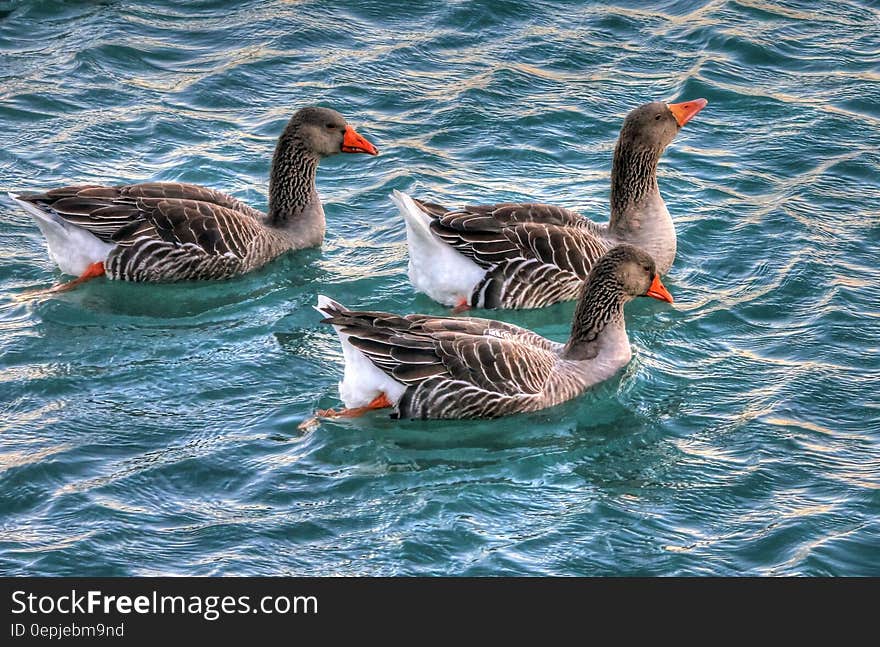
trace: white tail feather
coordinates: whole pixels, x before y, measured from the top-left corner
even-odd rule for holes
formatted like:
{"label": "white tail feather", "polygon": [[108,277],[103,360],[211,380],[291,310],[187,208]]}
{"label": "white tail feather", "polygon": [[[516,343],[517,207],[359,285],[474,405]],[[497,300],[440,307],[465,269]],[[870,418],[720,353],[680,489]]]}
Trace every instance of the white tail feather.
{"label": "white tail feather", "polygon": [[325,309],[329,307],[344,308],[344,306],[324,295],[318,294],[317,297],[317,303],[313,308],[326,317],[331,315]]}
{"label": "white tail feather", "polygon": [[104,261],[115,245],[110,243],[105,243],[86,230],[65,221],[52,213],[43,211],[31,203],[21,199],[16,194],[9,192],[8,196],[32,216],[46,239],[50,257],[65,274],[81,276],[92,263]]}
{"label": "white tail feather", "polygon": [[420,209],[410,196],[395,189],[390,197],[398,208],[406,223],[407,240],[409,255],[408,273],[414,288],[442,304],[453,306],[459,305],[462,299],[469,301],[474,288],[484,278],[485,270],[432,233],[430,229],[431,217]]}
{"label": "white tail feather", "polygon": [[[339,395],[346,407],[353,408],[365,406],[383,393],[392,404],[396,404],[406,389],[405,385],[393,379],[373,364],[371,360],[347,340],[349,336],[341,332],[339,326],[333,326],[339,336],[345,363],[343,380],[339,382]],[[325,316],[330,316],[323,308],[331,307],[345,309],[342,305],[323,295],[318,295],[318,302],[315,308]]]}

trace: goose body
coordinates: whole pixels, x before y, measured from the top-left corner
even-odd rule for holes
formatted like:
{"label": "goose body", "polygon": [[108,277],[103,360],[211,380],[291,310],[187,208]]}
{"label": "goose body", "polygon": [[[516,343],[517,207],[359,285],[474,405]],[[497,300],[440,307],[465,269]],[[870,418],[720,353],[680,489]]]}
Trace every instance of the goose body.
{"label": "goose body", "polygon": [[153,182],[114,186],[67,186],[40,193],[9,194],[11,198],[32,216],[44,235],[52,259],[65,274],[81,275],[96,262],[110,279],[145,282],[224,279],[259,268],[287,251],[318,245],[323,241],[325,224],[323,208],[314,183],[319,159],[341,152],[377,153],[375,148],[350,127],[338,112],[325,108],[303,108],[291,118],[276,147],[271,170],[269,210],[266,214],[221,191],[184,183]]}
{"label": "goose body", "polygon": [[[195,279],[224,279],[256,269],[294,247],[294,242],[284,231],[266,226],[261,213],[225,194],[193,185],[173,183],[142,183],[115,187],[93,186],[62,187],[42,194],[10,195],[32,215],[46,238],[50,256],[65,274],[82,275],[91,263],[101,262],[110,279],[146,282],[162,282]],[[315,244],[321,242],[317,232],[313,231],[301,242]]]}
{"label": "goose body", "polygon": [[612,172],[611,218],[608,224],[598,224],[573,211],[556,206],[534,203],[509,203],[469,206],[456,210],[417,200],[396,190],[391,197],[406,222],[410,279],[416,290],[445,305],[490,308],[534,308],[577,298],[582,284],[596,260],[617,244],[631,244],[642,248],[654,258],[661,276],[669,270],[676,255],[676,234],[670,214],[660,194],[655,173],[661,153],[683,125],[707,104],[700,99],[678,104],[649,103],[633,111],[626,118],[616,147]]}
{"label": "goose body", "polygon": [[651,256],[632,246],[623,245],[613,248],[595,264],[587,281],[583,284],[568,343],[554,342],[524,328],[493,320],[353,311],[321,295],[317,307],[340,336],[345,362],[344,375],[339,387],[341,399],[351,409],[362,408],[380,398],[395,408],[395,418],[489,418],[546,408],[574,398],[592,386],[613,376],[630,361],[631,351],[624,324],[622,304],[639,294],[672,301],[659,279]]}

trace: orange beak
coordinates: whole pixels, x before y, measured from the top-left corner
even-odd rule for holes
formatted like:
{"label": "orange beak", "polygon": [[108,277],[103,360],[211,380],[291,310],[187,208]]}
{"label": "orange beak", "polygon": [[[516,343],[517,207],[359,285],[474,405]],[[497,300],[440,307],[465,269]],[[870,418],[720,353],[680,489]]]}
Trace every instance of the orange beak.
{"label": "orange beak", "polygon": [[659,274],[655,274],[651,285],[645,295],[659,300],[671,303],[674,301],[672,296],[660,280]]}
{"label": "orange beak", "polygon": [[707,105],[708,101],[704,97],[690,101],[673,104],[668,104],[668,107],[673,114],[680,127],[682,127]]}
{"label": "orange beak", "polygon": [[345,131],[341,151],[344,153],[366,153],[372,155],[377,155],[378,151],[374,145],[357,133],[354,129],[349,126]]}

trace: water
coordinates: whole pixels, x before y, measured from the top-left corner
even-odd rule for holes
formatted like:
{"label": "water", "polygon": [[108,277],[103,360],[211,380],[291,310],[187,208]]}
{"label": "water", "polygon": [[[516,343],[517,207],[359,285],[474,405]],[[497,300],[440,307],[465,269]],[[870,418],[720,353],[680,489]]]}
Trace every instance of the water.
{"label": "water", "polygon": [[[880,575],[880,324],[878,258],[880,222],[880,10],[876,4],[738,1],[625,3],[499,2],[361,2],[347,10],[335,2],[63,2],[0,1],[0,189],[37,189],[70,183],[181,180],[221,188],[264,209],[268,164],[276,136],[294,109],[314,102],[339,108],[381,151],[380,157],[340,156],[324,162],[317,178],[329,221],[324,248],[293,254],[246,278],[217,284],[148,286],[98,282],[50,299],[25,299],[22,294],[60,279],[30,218],[4,200],[0,207],[0,573],[20,575],[292,574],[619,575]],[[660,185],[679,232],[679,255],[666,283],[677,299],[674,308],[644,298],[627,307],[627,323],[636,353],[623,374],[580,400],[536,414],[486,422],[397,423],[380,414],[326,423],[309,434],[296,428],[315,408],[335,406],[342,359],[337,340],[311,308],[319,291],[357,308],[444,313],[408,287],[403,223],[386,196],[397,188],[446,204],[537,199],[606,219],[611,152],[624,113],[644,101],[698,98],[710,105],[685,127],[660,164]],[[574,306],[564,304],[543,310],[496,315],[561,340]]]}

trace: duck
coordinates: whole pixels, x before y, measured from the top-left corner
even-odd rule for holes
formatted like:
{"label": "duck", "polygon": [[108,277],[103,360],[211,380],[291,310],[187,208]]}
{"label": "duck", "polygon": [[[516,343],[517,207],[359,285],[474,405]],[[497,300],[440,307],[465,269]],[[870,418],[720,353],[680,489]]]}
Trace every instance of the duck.
{"label": "duck", "polygon": [[319,160],[340,153],[378,154],[377,148],[350,126],[338,111],[324,107],[303,107],[292,115],[277,142],[270,170],[268,212],[262,212],[221,191],[197,185],[174,182],[149,182],[114,186],[92,185],[66,186],[42,192],[9,194],[10,198],[32,216],[46,239],[49,255],[63,273],[80,277],[58,287],[62,290],[104,274],[110,279],[138,282],[166,282],[227,279],[260,268],[285,252],[321,245],[325,231],[325,216],[315,183]]}
{"label": "duck", "polygon": [[490,418],[544,409],[577,397],[591,387],[613,376],[630,361],[632,353],[624,322],[624,305],[636,297],[645,296],[672,303],[674,299],[662,283],[655,261],[645,250],[623,243],[612,248],[593,263],[576,305],[568,340],[564,343],[555,342],[527,329],[501,321],[477,318],[412,314],[404,316],[382,312],[354,311],[320,294],[316,308],[325,318],[321,321],[334,327],[342,346],[345,371],[338,390],[346,409],[321,411],[303,427],[321,418],[354,417],[375,409],[392,407],[392,418],[415,419],[447,419]]}
{"label": "duck", "polygon": [[670,214],[659,191],[656,173],[660,156],[684,125],[709,103],[701,98],[677,103],[651,102],[635,108],[625,117],[614,151],[611,174],[610,221],[602,225],[564,207],[534,203],[509,203],[469,206],[454,211],[435,203],[419,200],[396,190],[390,195],[404,219],[409,258],[408,275],[414,288],[439,303],[454,307],[456,314],[470,308],[536,308],[577,298],[582,284],[596,260],[614,246],[625,242],[642,248],[654,258],[661,276],[667,274],[676,256],[676,233]]}

